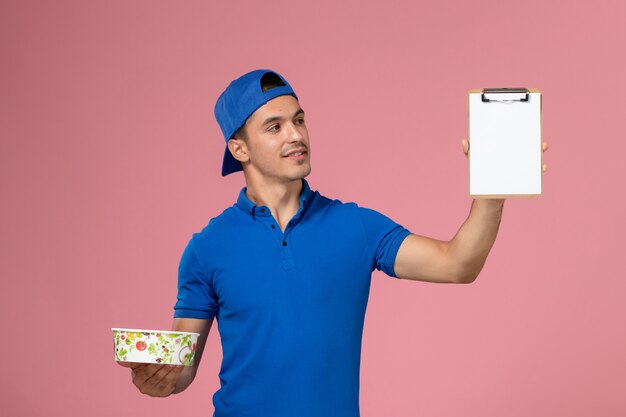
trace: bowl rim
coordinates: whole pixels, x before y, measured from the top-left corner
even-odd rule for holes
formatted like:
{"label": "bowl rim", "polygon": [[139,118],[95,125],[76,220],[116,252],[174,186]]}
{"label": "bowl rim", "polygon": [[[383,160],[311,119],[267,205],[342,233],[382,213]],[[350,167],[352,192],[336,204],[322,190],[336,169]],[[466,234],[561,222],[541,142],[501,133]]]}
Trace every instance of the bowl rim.
{"label": "bowl rim", "polygon": [[200,335],[199,333],[191,332],[178,331],[168,330],[170,331],[164,330],[149,330],[145,329],[123,328],[112,328],[110,329],[114,332],[118,331],[131,332],[136,332],[143,333],[147,332],[152,333],[177,334],[182,334],[195,335],[199,337]]}

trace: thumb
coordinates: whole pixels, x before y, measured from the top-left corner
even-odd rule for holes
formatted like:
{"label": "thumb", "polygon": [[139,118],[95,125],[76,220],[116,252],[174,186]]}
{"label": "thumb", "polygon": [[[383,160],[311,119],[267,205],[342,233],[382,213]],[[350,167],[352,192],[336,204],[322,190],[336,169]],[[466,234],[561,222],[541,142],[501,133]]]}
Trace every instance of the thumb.
{"label": "thumb", "polygon": [[463,152],[467,154],[469,151],[469,141],[466,139],[464,139],[461,141],[462,143]]}

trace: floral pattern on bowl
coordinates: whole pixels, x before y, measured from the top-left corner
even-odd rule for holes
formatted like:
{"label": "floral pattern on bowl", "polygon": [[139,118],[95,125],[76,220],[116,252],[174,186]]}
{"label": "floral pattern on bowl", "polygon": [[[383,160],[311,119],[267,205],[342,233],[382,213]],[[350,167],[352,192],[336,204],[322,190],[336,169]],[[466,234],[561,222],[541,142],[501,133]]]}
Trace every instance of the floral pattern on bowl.
{"label": "floral pattern on bowl", "polygon": [[198,333],[128,329],[112,328],[114,340],[115,361],[169,364],[176,365],[184,365],[189,366],[193,365],[197,345]]}

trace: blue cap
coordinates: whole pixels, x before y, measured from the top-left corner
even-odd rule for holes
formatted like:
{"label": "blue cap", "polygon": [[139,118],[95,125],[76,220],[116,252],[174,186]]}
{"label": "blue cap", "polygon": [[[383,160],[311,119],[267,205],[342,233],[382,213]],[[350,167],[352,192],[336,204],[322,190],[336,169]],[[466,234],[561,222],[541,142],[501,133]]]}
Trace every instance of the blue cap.
{"label": "blue cap", "polygon": [[[219,96],[214,109],[215,116],[224,136],[226,143],[232,138],[234,134],[258,108],[275,98],[284,95],[291,95],[297,97],[290,85],[284,78],[274,71],[267,69],[259,69],[247,73],[230,83],[224,92]],[[223,161],[222,176],[235,172],[244,170],[241,163],[234,158],[226,145]],[[285,85],[276,87],[263,92],[261,85],[261,78],[268,73],[272,73],[279,77]]]}

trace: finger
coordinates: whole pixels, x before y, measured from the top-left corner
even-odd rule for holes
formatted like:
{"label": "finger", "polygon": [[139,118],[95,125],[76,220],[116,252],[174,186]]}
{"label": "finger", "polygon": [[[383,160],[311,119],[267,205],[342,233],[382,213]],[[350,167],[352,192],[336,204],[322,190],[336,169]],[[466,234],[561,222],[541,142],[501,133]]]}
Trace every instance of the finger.
{"label": "finger", "polygon": [[175,388],[178,380],[184,368],[181,364],[180,366],[169,366],[170,370],[161,380],[157,386],[157,389],[161,392],[167,393],[169,395]]}
{"label": "finger", "polygon": [[169,395],[174,389],[179,376],[182,370],[179,370],[177,366],[166,365],[153,375],[150,379],[145,382],[149,391],[157,396],[162,396]]}
{"label": "finger", "polygon": [[133,383],[139,388],[144,387],[145,383],[161,370],[166,365],[160,364],[148,364],[150,365],[139,369],[135,371],[133,379]]}
{"label": "finger", "polygon": [[467,155],[469,151],[469,141],[467,139],[463,139],[462,142],[463,152]]}
{"label": "finger", "polygon": [[169,365],[162,365],[151,377],[146,380],[146,384],[147,383],[154,386],[158,385],[165,376],[172,371],[175,366]]}
{"label": "finger", "polygon": [[542,149],[542,151],[546,151],[548,148],[549,147],[547,142],[543,142]]}
{"label": "finger", "polygon": [[136,375],[141,373],[143,368],[144,368],[149,364],[143,363],[142,366],[139,366],[131,369],[131,375],[133,379],[134,379]]}
{"label": "finger", "polygon": [[547,164],[543,164],[542,169],[543,172],[546,172],[547,170]]}

